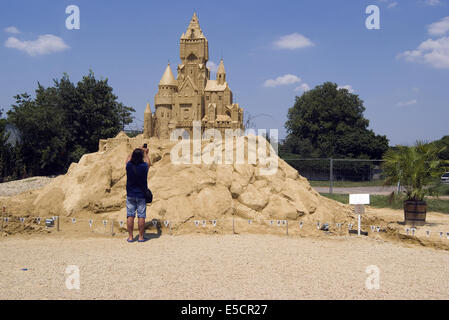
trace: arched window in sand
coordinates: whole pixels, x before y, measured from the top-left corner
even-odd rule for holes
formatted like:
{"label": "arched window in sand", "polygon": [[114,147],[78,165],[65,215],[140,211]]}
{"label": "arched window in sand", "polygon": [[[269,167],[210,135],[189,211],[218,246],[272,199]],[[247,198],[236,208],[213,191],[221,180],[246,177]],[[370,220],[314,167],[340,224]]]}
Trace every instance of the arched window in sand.
{"label": "arched window in sand", "polygon": [[197,58],[195,54],[191,53],[187,58],[187,60],[191,63],[192,63],[196,62]]}

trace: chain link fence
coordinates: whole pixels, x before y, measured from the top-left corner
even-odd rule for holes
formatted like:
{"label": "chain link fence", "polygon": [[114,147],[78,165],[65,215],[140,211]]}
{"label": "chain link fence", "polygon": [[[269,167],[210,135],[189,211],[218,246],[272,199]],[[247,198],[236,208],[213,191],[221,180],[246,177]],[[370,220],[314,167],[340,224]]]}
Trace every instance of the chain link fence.
{"label": "chain link fence", "polygon": [[383,160],[369,159],[343,159],[321,158],[290,158],[286,157],[284,160],[293,167],[303,176],[307,178],[313,186],[322,187],[329,187],[331,194],[333,187],[382,186],[383,184],[382,164]]}

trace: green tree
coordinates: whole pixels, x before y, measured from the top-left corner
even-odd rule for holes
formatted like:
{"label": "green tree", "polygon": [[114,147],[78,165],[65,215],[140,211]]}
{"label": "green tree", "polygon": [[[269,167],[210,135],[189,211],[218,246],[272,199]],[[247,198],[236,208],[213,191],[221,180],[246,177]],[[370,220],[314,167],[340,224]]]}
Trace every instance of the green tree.
{"label": "green tree", "polygon": [[338,89],[338,84],[327,82],[305,93],[300,97],[296,97],[294,106],[288,110],[288,119],[286,123],[287,135],[284,150],[304,157],[365,158],[380,159],[388,148],[388,141],[386,136],[376,135],[373,131],[368,129],[369,121],[363,115],[365,108],[362,101],[358,95],[350,93],[347,89]]}
{"label": "green tree", "polygon": [[15,96],[16,102],[8,113],[8,120],[20,130],[22,140],[20,149],[22,153],[20,156],[26,165],[29,174],[42,174],[47,175],[56,172],[61,172],[66,166],[67,159],[66,144],[68,134],[67,130],[64,126],[64,114],[57,103],[57,92],[54,87],[46,89],[39,84],[36,93],[36,98],[33,100],[27,93]]}
{"label": "green tree", "polygon": [[99,139],[114,137],[127,124],[133,121],[131,113],[135,110],[118,102],[107,80],[97,80],[92,71],[75,85],[71,81],[66,73],[60,80],[54,80],[54,85],[46,88],[38,84],[35,100],[26,92],[15,96],[16,101],[8,112],[8,121],[18,129],[21,135],[21,143],[14,148],[15,157],[21,168],[17,176],[58,174],[64,172],[72,162],[77,162],[83,154],[97,151]]}
{"label": "green tree", "polygon": [[121,130],[125,131],[125,126],[133,122],[134,118],[134,116],[132,115],[135,111],[135,109],[131,107],[126,106],[122,103],[119,103],[118,105],[120,121],[121,126]]}
{"label": "green tree", "polygon": [[8,149],[7,142],[8,136],[6,133],[6,123],[7,123],[6,119],[2,118],[3,111],[4,110],[0,109],[0,181],[3,181],[3,177],[5,176],[5,172],[7,169],[7,162],[8,162],[6,158],[8,154]]}
{"label": "green tree", "polygon": [[98,148],[98,143],[99,139],[112,137],[118,134],[121,129],[121,118],[119,104],[116,97],[113,93],[113,89],[108,84],[108,79],[102,80],[96,80],[91,70],[88,75],[83,77],[82,81],[79,81],[76,86],[76,103],[72,107],[71,111],[73,114],[73,133],[76,137],[76,144],[87,152],[95,152]]}
{"label": "green tree", "polygon": [[432,142],[441,150],[438,154],[438,157],[442,160],[449,160],[449,135],[445,135],[442,139]]}

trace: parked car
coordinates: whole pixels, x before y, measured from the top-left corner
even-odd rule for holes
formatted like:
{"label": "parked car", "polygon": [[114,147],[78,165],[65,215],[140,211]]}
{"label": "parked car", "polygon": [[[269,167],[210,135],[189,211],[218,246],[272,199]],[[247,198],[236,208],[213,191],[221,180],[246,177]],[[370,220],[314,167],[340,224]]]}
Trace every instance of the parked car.
{"label": "parked car", "polygon": [[441,176],[441,182],[445,183],[449,183],[449,172],[447,172]]}

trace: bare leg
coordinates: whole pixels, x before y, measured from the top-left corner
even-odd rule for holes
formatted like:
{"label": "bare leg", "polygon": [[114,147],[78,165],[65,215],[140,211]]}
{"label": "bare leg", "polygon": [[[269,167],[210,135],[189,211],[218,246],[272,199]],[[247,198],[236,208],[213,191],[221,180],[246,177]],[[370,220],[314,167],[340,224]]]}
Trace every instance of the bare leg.
{"label": "bare leg", "polygon": [[128,239],[131,240],[133,240],[133,236],[134,222],[134,217],[128,217],[127,220],[127,227],[129,235]]}
{"label": "bare leg", "polygon": [[138,218],[139,237],[139,240],[144,240],[145,221],[145,218]]}

